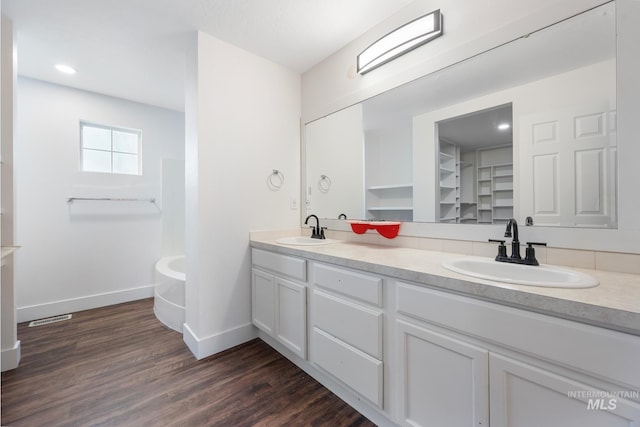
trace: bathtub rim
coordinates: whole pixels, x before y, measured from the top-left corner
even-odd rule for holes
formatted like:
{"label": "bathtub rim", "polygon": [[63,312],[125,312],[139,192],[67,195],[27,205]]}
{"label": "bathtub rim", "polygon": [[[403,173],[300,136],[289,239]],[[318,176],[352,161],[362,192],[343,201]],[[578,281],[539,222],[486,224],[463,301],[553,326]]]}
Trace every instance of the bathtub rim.
{"label": "bathtub rim", "polygon": [[186,281],[186,273],[173,270],[169,267],[169,264],[174,261],[181,258],[185,258],[185,255],[176,255],[174,256],[168,256],[160,258],[156,263],[155,268],[156,272],[163,275],[171,278],[177,280],[184,282]]}

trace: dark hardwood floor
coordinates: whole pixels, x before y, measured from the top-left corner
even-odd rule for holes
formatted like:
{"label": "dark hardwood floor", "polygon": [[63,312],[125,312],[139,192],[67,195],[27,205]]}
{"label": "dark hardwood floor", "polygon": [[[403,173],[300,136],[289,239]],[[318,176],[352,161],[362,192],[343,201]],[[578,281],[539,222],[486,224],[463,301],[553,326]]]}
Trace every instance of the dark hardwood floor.
{"label": "dark hardwood floor", "polygon": [[25,324],[18,325],[18,337],[21,341],[22,359],[18,369],[2,373],[1,406],[1,422],[3,426],[331,426],[372,426],[372,423],[262,341],[255,340],[197,362],[183,343],[181,334],[165,328],[155,317],[152,310],[152,298],[104,308],[75,313],[71,320],[30,328]]}

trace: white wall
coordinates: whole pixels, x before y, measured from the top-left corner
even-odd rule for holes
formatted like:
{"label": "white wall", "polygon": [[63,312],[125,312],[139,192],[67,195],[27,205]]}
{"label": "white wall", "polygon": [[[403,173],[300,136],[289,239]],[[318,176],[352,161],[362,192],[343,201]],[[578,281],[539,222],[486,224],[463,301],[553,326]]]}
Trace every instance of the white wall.
{"label": "white wall", "polygon": [[[185,110],[186,132],[186,243],[187,266],[185,341],[196,357],[201,358],[225,349],[255,336],[250,314],[250,257],[249,234],[251,230],[299,227],[300,210],[289,208],[289,198],[300,195],[300,76],[296,73],[203,33],[195,33],[191,42],[191,50],[188,54]],[[267,180],[275,168],[285,175],[284,185],[277,192],[267,187]]]}
{"label": "white wall", "polygon": [[[304,123],[314,120],[468,57],[603,3],[599,0],[530,0],[514,2],[507,0],[493,0],[489,3],[470,0],[417,0],[380,24],[304,74],[302,78],[302,106]],[[529,240],[545,241],[551,246],[556,247],[640,253],[640,223],[637,219],[640,203],[633,185],[640,180],[640,170],[636,164],[640,154],[640,122],[636,119],[640,112],[640,88],[636,77],[640,71],[640,59],[635,45],[640,38],[640,3],[636,0],[616,0],[617,35],[617,80],[619,185],[618,190],[618,230],[594,230],[563,228],[546,229],[538,227],[529,228]],[[376,39],[409,20],[437,8],[444,14],[444,35],[433,42],[419,48],[363,76],[355,74],[355,59],[358,53]],[[412,223],[403,225],[401,235],[481,241],[500,231],[498,226],[431,224]],[[341,230],[342,223],[327,221],[326,225]]]}
{"label": "white wall", "polygon": [[[605,2],[601,0],[493,0],[486,2],[471,0],[416,0],[302,75],[302,107],[304,123],[311,121],[442,68],[587,9]],[[387,33],[413,19],[439,8],[444,16],[444,35],[432,42],[406,54],[363,76],[358,75],[355,69],[356,57],[362,50]]]}
{"label": "white wall", "polygon": [[[323,119],[311,123],[305,127],[305,158],[314,160],[306,163],[309,167],[306,171],[306,214],[314,214],[321,218],[336,218],[343,213],[349,218],[358,219],[365,218],[364,205],[364,195],[361,190],[364,185],[364,146],[363,113],[361,105],[355,105]],[[322,175],[329,178],[320,183]],[[350,161],[356,158],[360,161]]]}
{"label": "white wall", "polygon": [[365,132],[366,141],[365,146],[366,155],[365,166],[366,186],[404,185],[413,183],[413,177],[411,161],[412,155],[412,136],[411,125],[408,121],[407,125],[399,125],[393,128]]}
{"label": "white wall", "polygon": [[[18,125],[16,150],[17,222],[16,240],[22,248],[16,258],[16,295],[19,322],[32,319],[152,296],[154,265],[161,253],[162,239],[162,215],[160,209],[148,202],[99,202],[91,201],[67,203],[69,197],[157,198],[158,207],[162,207],[162,158],[184,158],[184,117],[181,113],[25,78],[19,78],[17,106]],[[79,172],[79,120],[142,130],[142,176],[100,174]]]}
{"label": "white wall", "polygon": [[[1,151],[2,161],[0,165],[1,171],[0,185],[1,191],[1,213],[0,240],[3,248],[14,245],[15,229],[14,215],[15,207],[13,151],[15,130],[15,111],[16,65],[14,53],[16,46],[16,40],[13,24],[11,20],[2,15],[1,22],[1,58],[0,62],[1,106]],[[1,259],[1,305],[0,309],[1,319],[1,367],[2,371],[13,369],[18,366],[20,359],[20,342],[17,338],[14,281],[14,255],[11,254]]]}
{"label": "white wall", "polygon": [[162,161],[162,196],[163,202],[162,223],[163,227],[162,234],[162,256],[184,255],[185,251],[185,169],[185,164],[183,156],[182,158],[164,158]]}

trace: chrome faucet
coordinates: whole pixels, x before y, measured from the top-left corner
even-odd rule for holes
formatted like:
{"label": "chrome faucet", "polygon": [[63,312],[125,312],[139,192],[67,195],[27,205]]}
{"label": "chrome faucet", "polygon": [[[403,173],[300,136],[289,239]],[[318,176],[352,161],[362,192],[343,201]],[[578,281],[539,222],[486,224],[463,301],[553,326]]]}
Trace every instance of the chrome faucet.
{"label": "chrome faucet", "polygon": [[318,218],[317,216],[312,214],[312,215],[307,216],[305,220],[305,224],[308,225],[308,222],[310,218],[314,218],[316,221],[316,226],[311,226],[312,232],[311,238],[321,239],[325,239],[324,231],[327,227],[320,227],[320,223]]}
{"label": "chrome faucet", "polygon": [[535,250],[532,246],[546,246],[547,243],[527,242],[526,255],[524,259],[520,256],[520,245],[517,221],[512,217],[507,224],[504,237],[512,237],[512,252],[511,256],[507,256],[507,249],[505,245],[505,240],[499,240],[489,239],[490,242],[495,242],[499,243],[498,254],[495,259],[496,261],[520,264],[531,265],[535,266],[539,264],[535,256]]}

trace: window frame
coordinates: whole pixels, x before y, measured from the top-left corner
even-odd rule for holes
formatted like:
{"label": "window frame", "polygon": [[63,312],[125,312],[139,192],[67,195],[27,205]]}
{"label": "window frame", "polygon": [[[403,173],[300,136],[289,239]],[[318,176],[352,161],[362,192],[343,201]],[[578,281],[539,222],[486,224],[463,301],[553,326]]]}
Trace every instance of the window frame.
{"label": "window frame", "polygon": [[[80,158],[79,171],[85,173],[99,173],[112,175],[139,176],[143,176],[142,163],[142,130],[139,129],[108,125],[93,122],[84,120],[80,120],[79,125],[79,137],[80,141],[79,146]],[[84,134],[83,131],[85,127],[108,130],[110,133],[110,150],[106,150],[94,148],[85,148]],[[85,170],[84,160],[85,150],[110,153],[110,171],[101,171]],[[114,132],[119,132],[137,135],[137,153],[133,153],[114,150]],[[137,158],[137,173],[130,173],[114,171],[114,154],[120,154],[135,155]]]}

